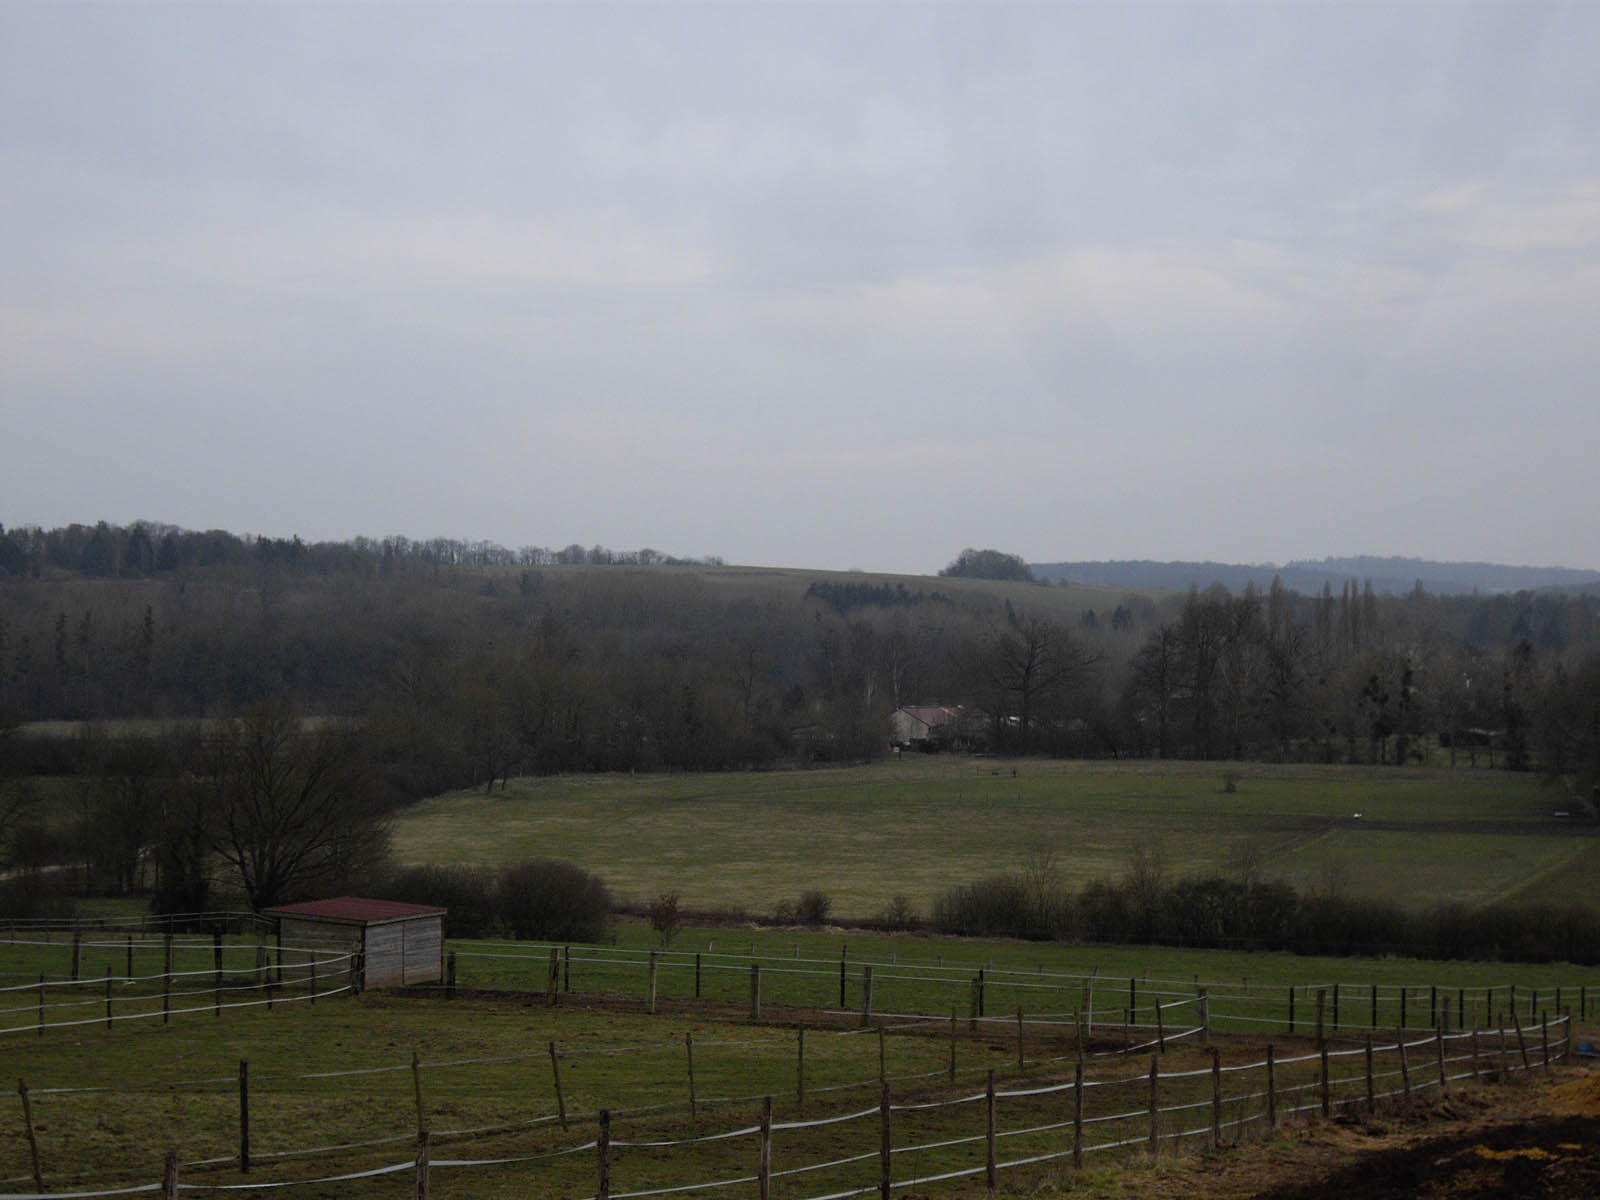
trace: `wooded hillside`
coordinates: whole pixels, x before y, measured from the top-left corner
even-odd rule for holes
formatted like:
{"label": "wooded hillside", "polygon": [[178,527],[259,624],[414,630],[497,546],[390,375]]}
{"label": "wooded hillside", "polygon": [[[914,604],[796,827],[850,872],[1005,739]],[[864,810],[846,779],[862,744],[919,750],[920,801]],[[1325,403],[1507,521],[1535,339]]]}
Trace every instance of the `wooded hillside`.
{"label": "wooded hillside", "polygon": [[1554,592],[1438,597],[1421,590],[1386,597],[1355,580],[1308,597],[1284,588],[1143,593],[1060,584],[749,568],[676,560],[655,551],[507,549],[487,543],[393,539],[314,544],[143,525],[0,532],[0,706],[7,723],[227,717],[269,701],[309,715],[355,718],[397,788],[412,795],[529,772],[624,769],[713,769],[870,758],[887,751],[890,713],[903,704],[965,705],[980,748],[1013,753],[1402,763],[1454,754],[1562,775],[1580,801],[1589,798],[1600,756],[1600,597]]}

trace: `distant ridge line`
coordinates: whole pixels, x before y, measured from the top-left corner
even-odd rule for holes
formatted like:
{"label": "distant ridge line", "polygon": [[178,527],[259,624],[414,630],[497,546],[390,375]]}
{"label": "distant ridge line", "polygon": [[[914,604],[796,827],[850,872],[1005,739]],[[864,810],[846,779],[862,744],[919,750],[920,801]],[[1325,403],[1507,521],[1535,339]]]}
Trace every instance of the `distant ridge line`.
{"label": "distant ridge line", "polygon": [[1396,595],[1408,594],[1420,582],[1425,590],[1435,595],[1494,594],[1530,590],[1562,590],[1600,593],[1600,571],[1555,567],[1512,566],[1480,562],[1443,562],[1401,557],[1355,556],[1293,561],[1283,564],[1235,564],[1207,561],[1106,560],[1028,564],[1036,578],[1048,581],[1067,580],[1084,585],[1185,590],[1192,586],[1204,589],[1219,583],[1235,593],[1252,584],[1266,591],[1276,576],[1286,588],[1305,594],[1320,593],[1325,583],[1337,591],[1351,581],[1363,585],[1370,579],[1374,593]]}

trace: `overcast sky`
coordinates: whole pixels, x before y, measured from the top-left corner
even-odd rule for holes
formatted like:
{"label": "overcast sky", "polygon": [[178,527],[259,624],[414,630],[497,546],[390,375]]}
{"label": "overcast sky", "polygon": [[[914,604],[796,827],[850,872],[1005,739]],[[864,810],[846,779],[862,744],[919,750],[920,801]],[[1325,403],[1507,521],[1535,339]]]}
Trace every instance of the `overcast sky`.
{"label": "overcast sky", "polygon": [[931,573],[967,546],[992,546],[1039,561],[1104,557],[1268,561],[1362,553],[1600,568],[1600,4],[478,4],[5,4],[0,8],[0,509],[4,524],[148,520],[306,539],[395,534],[721,555],[731,562]]}

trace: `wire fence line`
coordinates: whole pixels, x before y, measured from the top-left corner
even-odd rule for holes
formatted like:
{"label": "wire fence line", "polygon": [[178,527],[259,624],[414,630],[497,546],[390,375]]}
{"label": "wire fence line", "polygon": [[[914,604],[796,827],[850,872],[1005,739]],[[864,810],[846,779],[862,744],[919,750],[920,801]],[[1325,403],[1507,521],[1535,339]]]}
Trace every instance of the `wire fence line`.
{"label": "wire fence line", "polygon": [[[324,945],[301,945],[261,940],[227,942],[219,931],[207,937],[168,934],[124,935],[121,939],[85,938],[81,929],[71,930],[69,940],[55,940],[42,928],[8,941],[7,950],[27,955],[40,970],[29,981],[0,984],[0,1038],[103,1023],[109,1029],[124,1021],[162,1021],[208,1011],[219,1017],[223,1011],[320,1000],[360,990],[360,956]],[[85,972],[85,957],[106,951],[104,972]],[[159,965],[159,969],[136,969],[139,962]],[[64,952],[71,963],[58,962]],[[210,959],[207,966],[191,965]]]}
{"label": "wire fence line", "polygon": [[1322,1029],[1383,1029],[1397,1026],[1456,1029],[1509,1022],[1513,1013],[1528,1021],[1570,1008],[1582,1021],[1599,1005],[1587,981],[1533,986],[1513,982],[1480,986],[1339,981],[1254,986],[1237,980],[1178,979],[986,966],[875,958],[826,958],[789,956],[730,951],[637,950],[547,942],[478,942],[449,944],[445,987],[545,993],[552,1004],[571,994],[635,995],[647,1004],[691,999],[805,1008],[869,1016],[944,1017],[952,1008],[972,1020],[1013,1016],[1019,1007],[1037,1021],[1047,1009],[1060,1021],[1084,1021],[1089,1032],[1125,1021],[1154,1028],[1157,1008],[1204,999],[1208,1031],[1304,1033]]}
{"label": "wire fence line", "polygon": [[[794,1200],[835,1200],[984,1176],[992,1191],[1002,1173],[1064,1174],[1083,1167],[1085,1157],[1138,1149],[1154,1158],[1197,1142],[1222,1150],[1253,1131],[1268,1131],[1295,1117],[1376,1110],[1379,1104],[1446,1092],[1459,1084],[1504,1081],[1549,1069],[1572,1051],[1572,1018],[1564,1015],[1527,1028],[1424,1033],[1336,1048],[1324,1040],[1315,1051],[1278,1058],[1269,1045],[1266,1056],[1224,1066],[1215,1047],[1209,1065],[1163,1072],[1159,1055],[1151,1056],[1148,1072],[1104,1079],[1086,1078],[1081,1063],[1070,1080],[1027,1087],[999,1088],[991,1068],[982,1092],[915,1102],[895,1101],[890,1082],[882,1083],[878,1105],[817,1118],[774,1121],[772,1097],[762,1098],[757,1120],[678,1137],[612,1137],[614,1113],[599,1112],[594,1136],[569,1145],[475,1157],[435,1158],[431,1149],[443,1139],[423,1128],[415,1136],[415,1156],[359,1170],[241,1183],[185,1178],[175,1153],[169,1154],[161,1182],[75,1191],[7,1192],[0,1200],[214,1192],[312,1187],[411,1172],[424,1196],[432,1173],[568,1163],[578,1170],[557,1179],[511,1176],[512,1184],[552,1194],[591,1196],[591,1200],[625,1200],[753,1186],[769,1200],[776,1180],[806,1184],[783,1192]],[[856,1127],[866,1148],[840,1146],[841,1127]],[[774,1171],[775,1148],[802,1161]],[[723,1145],[749,1142],[742,1159],[729,1159]],[[594,1191],[573,1185],[586,1168]],[[981,1105],[981,1122],[966,1114]]]}

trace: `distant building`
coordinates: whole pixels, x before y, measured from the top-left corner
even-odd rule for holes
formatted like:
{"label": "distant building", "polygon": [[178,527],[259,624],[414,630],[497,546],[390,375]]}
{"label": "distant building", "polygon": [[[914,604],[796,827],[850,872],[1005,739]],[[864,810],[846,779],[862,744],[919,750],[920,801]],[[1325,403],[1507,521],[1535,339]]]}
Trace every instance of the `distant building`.
{"label": "distant building", "polygon": [[262,914],[279,920],[279,940],[288,961],[290,947],[305,950],[319,947],[361,955],[363,988],[405,985],[441,981],[443,949],[442,921],[447,909],[400,902],[350,897],[338,898],[269,908]]}
{"label": "distant building", "polygon": [[898,747],[929,752],[937,750],[964,748],[971,743],[969,724],[962,706],[902,706],[891,715],[892,742]]}

